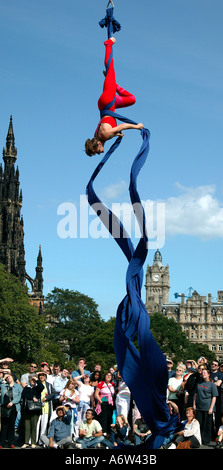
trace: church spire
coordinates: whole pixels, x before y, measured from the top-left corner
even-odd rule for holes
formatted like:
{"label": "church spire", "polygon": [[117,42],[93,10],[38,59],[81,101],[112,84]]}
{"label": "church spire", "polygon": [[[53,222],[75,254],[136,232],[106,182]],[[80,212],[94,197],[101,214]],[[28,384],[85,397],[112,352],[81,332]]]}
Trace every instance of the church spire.
{"label": "church spire", "polygon": [[17,150],[15,146],[15,140],[14,133],[13,129],[12,116],[10,116],[10,120],[7,137],[6,140],[6,145],[4,149],[3,147],[3,158],[6,163],[6,161],[8,158],[9,157],[13,159],[13,163],[14,163],[17,157]]}

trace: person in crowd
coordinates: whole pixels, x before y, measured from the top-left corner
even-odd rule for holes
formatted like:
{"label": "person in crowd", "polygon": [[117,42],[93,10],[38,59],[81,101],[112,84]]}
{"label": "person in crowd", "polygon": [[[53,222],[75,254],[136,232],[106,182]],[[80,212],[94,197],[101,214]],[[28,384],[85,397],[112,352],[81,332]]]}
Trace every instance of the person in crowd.
{"label": "person in crowd", "polygon": [[[77,383],[76,379],[74,379],[70,378],[67,383],[64,389],[60,392],[60,396],[59,400],[60,404],[64,405],[69,404],[71,408],[72,413],[71,428],[71,434],[76,435],[77,433],[77,426],[78,407],[80,400],[79,396],[79,392],[80,391],[76,390]],[[76,427],[76,432],[75,430]]]}
{"label": "person in crowd", "polygon": [[203,381],[198,383],[196,389],[194,396],[193,407],[196,412],[196,416],[200,424],[202,443],[205,444],[209,444],[211,439],[213,413],[215,410],[216,397],[218,396],[218,392],[215,383],[211,381],[211,372],[206,369],[202,369],[202,375]]}
{"label": "person in crowd", "polygon": [[95,391],[98,384],[101,380],[101,372],[97,370],[96,370],[91,374],[90,379],[90,385],[94,387],[94,391]]}
{"label": "person in crowd", "polygon": [[175,369],[174,371],[173,368],[173,362],[172,360],[167,358],[166,360],[167,364],[168,375],[168,379],[172,378],[170,377],[175,377],[176,375]]}
{"label": "person in crowd", "polygon": [[92,374],[96,371],[100,372],[101,374],[102,366],[98,361],[97,363],[95,363],[93,372],[92,373]]}
{"label": "person in crowd", "polygon": [[50,419],[53,409],[52,403],[55,397],[55,391],[53,387],[47,380],[47,373],[43,371],[40,371],[37,375],[43,386],[43,389],[41,393],[42,408],[42,412],[40,416],[39,417],[37,424],[37,443],[41,445],[40,436],[47,433],[48,428],[50,420]]}
{"label": "person in crowd", "polygon": [[36,373],[37,369],[37,364],[33,361],[32,361],[29,366],[29,371],[26,373],[22,374],[20,380],[22,388],[27,387],[25,386],[29,385],[29,378],[32,377],[33,374]]}
{"label": "person in crowd", "polygon": [[94,399],[94,388],[90,383],[90,377],[88,374],[84,374],[84,375],[79,377],[80,379],[83,378],[83,382],[76,377],[76,382],[78,389],[79,395],[78,414],[77,421],[79,426],[83,420],[86,414],[86,410],[90,407],[92,408],[93,407]]}
{"label": "person in crowd", "polygon": [[0,379],[1,401],[1,435],[0,448],[5,447],[6,441],[6,437],[10,448],[14,448],[16,446],[14,444],[15,436],[14,432],[17,413],[20,412],[20,404],[22,391],[22,387],[14,381],[14,377],[11,373],[7,373]]}
{"label": "person in crowd", "polygon": [[221,425],[220,425],[218,430],[217,432],[217,436],[216,440],[217,444],[217,448],[221,448],[223,445],[223,416],[221,419]]}
{"label": "person in crowd", "polygon": [[151,436],[151,432],[142,415],[140,415],[140,417],[136,419],[133,425],[133,437],[135,445],[138,445],[143,443]]}
{"label": "person in crowd", "polygon": [[101,425],[103,430],[103,434],[109,434],[110,430],[110,426],[112,423],[112,416],[115,403],[115,386],[112,380],[112,374],[109,372],[107,372],[104,377],[104,380],[99,383],[96,389],[95,393],[95,397],[97,401],[97,405],[95,409],[99,421]]}
{"label": "person in crowd", "polygon": [[71,375],[72,378],[78,377],[82,375],[86,375],[86,374],[90,376],[91,374],[91,372],[89,370],[85,369],[87,365],[86,360],[84,357],[80,357],[78,361],[78,366],[77,370],[74,370]]}
{"label": "person in crowd", "polygon": [[169,400],[175,403],[179,407],[179,411],[181,415],[183,408],[183,404],[184,392],[182,388],[183,377],[183,373],[184,371],[182,366],[178,365],[176,368],[176,375],[175,377],[171,377],[168,382],[168,400]]}
{"label": "person in crowd", "polygon": [[123,415],[128,419],[129,412],[130,408],[131,396],[130,390],[121,376],[120,372],[118,370],[117,377],[118,381],[116,391],[116,398],[115,402],[117,415]]}
{"label": "person in crowd", "polygon": [[94,418],[94,412],[91,408],[86,411],[86,420],[82,421],[79,427],[79,436],[77,440],[76,441],[76,447],[87,448],[94,448],[100,443],[104,440],[101,424],[95,419]]}
{"label": "person in crowd", "polygon": [[53,386],[56,393],[55,398],[53,402],[53,409],[55,410],[60,403],[59,399],[60,397],[60,393],[65,387],[67,385],[69,373],[68,369],[63,368],[59,375],[56,377],[55,378]]}
{"label": "person in crowd", "polygon": [[215,438],[217,434],[217,431],[219,428],[221,424],[222,411],[221,408],[222,396],[221,398],[222,390],[223,378],[223,374],[220,370],[219,365],[219,361],[215,360],[213,360],[211,364],[211,378],[217,387],[218,393],[218,395],[216,399],[215,414],[215,421],[214,419],[215,425]]}
{"label": "person in crowd", "polygon": [[39,380],[37,375],[30,374],[30,377],[27,378],[28,385],[24,386],[22,393],[22,416],[24,424],[25,434],[25,442],[22,447],[23,448],[28,447],[30,443],[32,448],[36,448],[36,437],[37,425],[39,417],[42,412],[41,392],[44,390],[44,386],[40,380]]}
{"label": "person in crowd", "polygon": [[184,391],[185,392],[184,397],[184,406],[185,410],[188,407],[193,407],[193,403],[194,395],[196,390],[197,384],[198,383],[203,381],[202,372],[204,369],[208,369],[206,363],[200,363],[198,367],[197,366],[197,371],[191,374],[185,384]]}
{"label": "person in crowd", "polygon": [[[191,449],[192,448],[199,448],[202,442],[201,441],[201,437],[200,426],[199,422],[195,417],[196,413],[194,409],[192,407],[188,407],[186,410],[186,421],[183,422],[184,426],[183,430],[177,432],[172,442],[173,445],[174,443],[177,449],[177,445],[181,442],[187,442],[189,441]],[[170,447],[173,448],[173,446]]]}
{"label": "person in crowd", "polygon": [[1,369],[0,369],[3,373],[3,375],[8,374],[8,373],[12,374],[14,382],[18,384],[20,384],[20,382],[16,375],[11,369],[10,364],[14,362],[14,359],[6,357],[6,358],[0,360],[0,365]]}
{"label": "person in crowd", "polygon": [[121,443],[125,445],[129,445],[130,447],[131,443],[129,439],[128,440],[129,424],[125,415],[121,414],[122,415],[117,415],[115,424],[111,424],[110,431],[110,435],[109,440],[105,438],[102,442],[103,446],[110,448],[113,448],[117,446]]}
{"label": "person in crowd", "polygon": [[45,433],[40,436],[41,442],[45,447],[50,448],[54,448],[58,449],[63,448],[68,448],[72,444],[71,429],[71,424],[72,414],[71,410],[66,410],[66,406],[58,406],[56,410],[57,417],[51,421],[50,425],[48,435]]}

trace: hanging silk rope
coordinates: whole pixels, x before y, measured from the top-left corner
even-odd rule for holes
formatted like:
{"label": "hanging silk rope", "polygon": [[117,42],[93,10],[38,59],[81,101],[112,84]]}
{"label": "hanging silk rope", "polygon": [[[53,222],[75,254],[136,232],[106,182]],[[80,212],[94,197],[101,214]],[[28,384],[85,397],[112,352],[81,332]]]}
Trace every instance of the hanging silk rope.
{"label": "hanging silk rope", "polygon": [[[141,233],[141,237],[135,249],[131,240],[121,222],[102,202],[95,193],[93,186],[94,180],[122,141],[122,136],[118,137],[96,168],[91,177],[86,189],[88,201],[123,252],[129,262],[126,277],[126,295],[118,307],[116,318],[114,338],[114,349],[119,371],[130,390],[134,400],[141,414],[152,432],[152,436],[143,444],[148,448],[160,448],[165,437],[175,430],[178,425],[178,416],[170,416],[169,408],[166,401],[166,396],[168,377],[166,359],[152,335],[150,328],[150,318],[141,297],[141,291],[143,280],[143,267],[148,251],[148,239],[146,229],[145,213],[137,189],[137,178],[148,156],[150,133],[148,129],[141,128],[142,144],[140,149],[132,164],[129,189],[130,198]],[[101,27],[106,27],[108,32],[108,39],[117,31],[121,29],[120,24],[113,17],[113,8],[107,8],[105,18],[99,22]],[[115,102],[110,102],[106,107],[100,110],[101,116],[109,116],[134,126],[138,123],[115,113]],[[106,75],[113,60],[112,50],[111,57],[107,58]],[[138,349],[132,342],[138,336]]]}

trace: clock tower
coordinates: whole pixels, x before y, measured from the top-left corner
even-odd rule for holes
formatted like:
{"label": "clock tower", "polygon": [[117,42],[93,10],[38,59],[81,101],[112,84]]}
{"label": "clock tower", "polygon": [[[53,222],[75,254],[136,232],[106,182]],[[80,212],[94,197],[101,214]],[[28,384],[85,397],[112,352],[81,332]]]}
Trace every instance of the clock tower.
{"label": "clock tower", "polygon": [[154,257],[152,266],[147,265],[146,280],[146,307],[149,314],[161,311],[163,304],[169,302],[169,291],[170,287],[169,282],[169,265],[163,266],[162,260],[162,256],[159,250],[156,250]]}

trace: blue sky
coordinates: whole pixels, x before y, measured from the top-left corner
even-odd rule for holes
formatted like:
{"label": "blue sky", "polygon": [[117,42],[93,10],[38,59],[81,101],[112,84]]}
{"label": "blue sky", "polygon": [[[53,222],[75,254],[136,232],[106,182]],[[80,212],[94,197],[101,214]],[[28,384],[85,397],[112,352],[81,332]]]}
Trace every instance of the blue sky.
{"label": "blue sky", "polygon": [[[1,95],[0,118],[0,143],[4,146],[11,114],[18,153],[17,162],[20,172],[20,187],[23,192],[23,208],[27,273],[34,277],[39,243],[42,247],[44,274],[44,294],[49,293],[56,286],[80,291],[94,298],[98,305],[101,316],[106,319],[115,315],[117,307],[125,294],[125,276],[127,264],[124,256],[112,238],[80,237],[80,213],[86,185],[100,157],[88,158],[84,152],[84,143],[87,137],[92,137],[99,118],[96,102],[102,90],[105,30],[97,24],[105,15],[106,1],[41,0],[37,2],[25,0],[0,1],[0,50],[1,64],[0,85]],[[138,179],[138,188],[142,200],[165,205],[165,242],[161,249],[164,264],[170,264],[170,300],[174,300],[174,292],[186,292],[191,286],[204,296],[210,292],[215,298],[218,290],[223,289],[222,272],[223,207],[222,136],[223,80],[222,49],[222,28],[223,0],[165,0],[115,1],[115,18],[123,25],[121,31],[117,33],[114,54],[117,82],[136,95],[136,104],[124,112],[132,119],[143,123],[151,132],[149,157]],[[96,191],[110,207],[114,203],[129,205],[128,184],[131,165],[141,143],[139,131],[126,131],[120,149],[103,170],[95,184]],[[58,235],[58,225],[65,217],[58,214],[65,207],[71,207],[76,214],[77,236],[64,238]],[[152,264],[156,243],[154,239],[145,264]],[[95,216],[88,213],[89,226],[95,227],[97,223]],[[141,294],[145,300],[145,288]]]}

